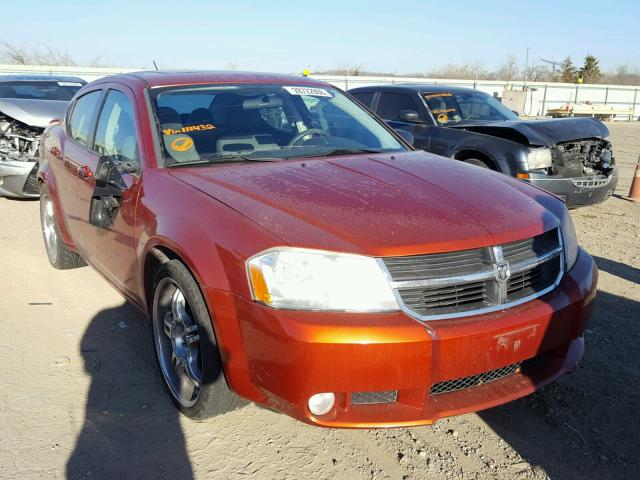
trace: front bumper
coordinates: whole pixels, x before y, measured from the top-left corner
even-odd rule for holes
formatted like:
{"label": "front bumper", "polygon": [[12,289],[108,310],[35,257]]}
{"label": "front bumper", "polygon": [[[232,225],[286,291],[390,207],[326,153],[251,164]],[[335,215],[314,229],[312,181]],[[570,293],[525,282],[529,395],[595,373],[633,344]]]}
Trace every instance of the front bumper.
{"label": "front bumper", "polygon": [[[271,309],[233,296],[222,299],[220,292],[206,290],[207,300],[215,307],[216,330],[225,366],[225,375],[231,387],[242,396],[311,424],[329,427],[371,428],[430,424],[440,418],[485,409],[529,394],[576,367],[584,351],[582,335],[590,315],[597,281],[597,270],[592,258],[582,250],[576,264],[564,277],[557,289],[544,296],[519,306],[486,315],[421,323],[403,313],[375,314],[300,312]],[[430,395],[431,385],[448,380],[464,378],[526,361],[529,366],[495,381],[448,393]],[[307,401],[312,394],[334,391],[337,405],[327,414],[317,418],[308,411]],[[357,392],[384,392],[397,391],[397,399],[390,403],[367,405],[352,405],[352,393]]]}
{"label": "front bumper", "polygon": [[529,172],[530,178],[525,181],[554,194],[564,200],[568,207],[576,207],[595,204],[604,201],[610,197],[614,192],[618,182],[618,171],[615,167],[609,176],[599,175],[576,178],[571,178],[556,176],[550,176],[545,174]]}
{"label": "front bumper", "polygon": [[0,160],[0,196],[20,198],[39,198],[37,175],[37,162],[33,161]]}

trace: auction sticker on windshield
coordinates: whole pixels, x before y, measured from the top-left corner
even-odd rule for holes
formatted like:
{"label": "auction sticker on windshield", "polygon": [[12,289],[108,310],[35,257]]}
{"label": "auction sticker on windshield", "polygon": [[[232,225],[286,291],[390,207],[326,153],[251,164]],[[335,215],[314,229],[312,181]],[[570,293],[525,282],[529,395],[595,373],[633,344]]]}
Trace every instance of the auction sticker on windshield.
{"label": "auction sticker on windshield", "polygon": [[292,95],[307,96],[314,96],[327,97],[332,98],[331,93],[324,89],[320,88],[307,87],[289,86],[285,86],[282,88]]}

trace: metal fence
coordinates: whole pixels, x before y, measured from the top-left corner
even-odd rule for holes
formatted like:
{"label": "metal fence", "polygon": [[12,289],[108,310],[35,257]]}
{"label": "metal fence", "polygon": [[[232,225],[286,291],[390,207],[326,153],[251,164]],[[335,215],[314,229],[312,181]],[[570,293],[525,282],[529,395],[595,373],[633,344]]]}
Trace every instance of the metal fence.
{"label": "metal fence", "polygon": [[[588,102],[624,109],[631,109],[632,115],[618,115],[615,120],[637,120],[640,116],[640,97],[638,93],[640,86],[600,85],[585,85],[545,82],[526,82],[527,93],[523,114],[529,116],[545,115],[550,108],[561,108],[567,103]],[[510,82],[502,81],[439,79],[408,77],[379,77],[314,75],[313,78],[327,82],[345,90],[353,87],[380,84],[416,83],[466,86],[494,95],[502,96],[505,89],[521,89],[525,84],[521,81]],[[7,74],[60,74],[77,76],[89,81],[109,75],[139,70],[139,69],[92,67],[60,67],[17,65],[0,65],[0,75]]]}

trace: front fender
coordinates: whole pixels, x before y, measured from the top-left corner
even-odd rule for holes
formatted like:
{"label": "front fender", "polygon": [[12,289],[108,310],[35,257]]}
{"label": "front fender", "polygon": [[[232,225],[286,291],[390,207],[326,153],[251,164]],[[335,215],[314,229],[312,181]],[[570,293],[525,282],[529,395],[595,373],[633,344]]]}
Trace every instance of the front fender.
{"label": "front fender", "polygon": [[139,286],[148,311],[151,292],[147,291],[153,280],[145,277],[146,263],[151,257],[151,249],[159,248],[182,261],[191,272],[199,286],[209,310],[223,361],[226,378],[233,390],[243,397],[259,401],[261,394],[250,381],[245,353],[244,341],[240,325],[236,299],[250,299],[251,295],[245,268],[246,259],[264,249],[283,244],[280,239],[226,205],[172,176],[169,171],[151,169],[145,173],[144,182],[136,213],[136,225],[138,241]]}
{"label": "front fender", "polygon": [[[526,170],[526,147],[517,143],[493,137],[489,137],[479,134],[471,134],[455,147],[450,156],[454,159],[463,152],[478,152],[493,160],[500,172],[514,177],[518,171]],[[476,138],[478,137],[488,137],[486,138]]]}

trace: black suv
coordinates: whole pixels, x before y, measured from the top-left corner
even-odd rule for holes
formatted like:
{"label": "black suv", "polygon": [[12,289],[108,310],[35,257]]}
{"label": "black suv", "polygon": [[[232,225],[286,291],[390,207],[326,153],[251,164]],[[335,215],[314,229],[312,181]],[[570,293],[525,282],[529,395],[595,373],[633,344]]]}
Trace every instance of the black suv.
{"label": "black suv", "polygon": [[412,133],[416,147],[436,154],[498,171],[521,179],[551,192],[564,199],[570,207],[596,203],[606,200],[615,190],[618,177],[606,126],[597,119],[581,118],[523,121],[496,98],[476,90],[438,85],[400,84],[394,85],[361,87],[348,90],[351,94],[395,129]]}

